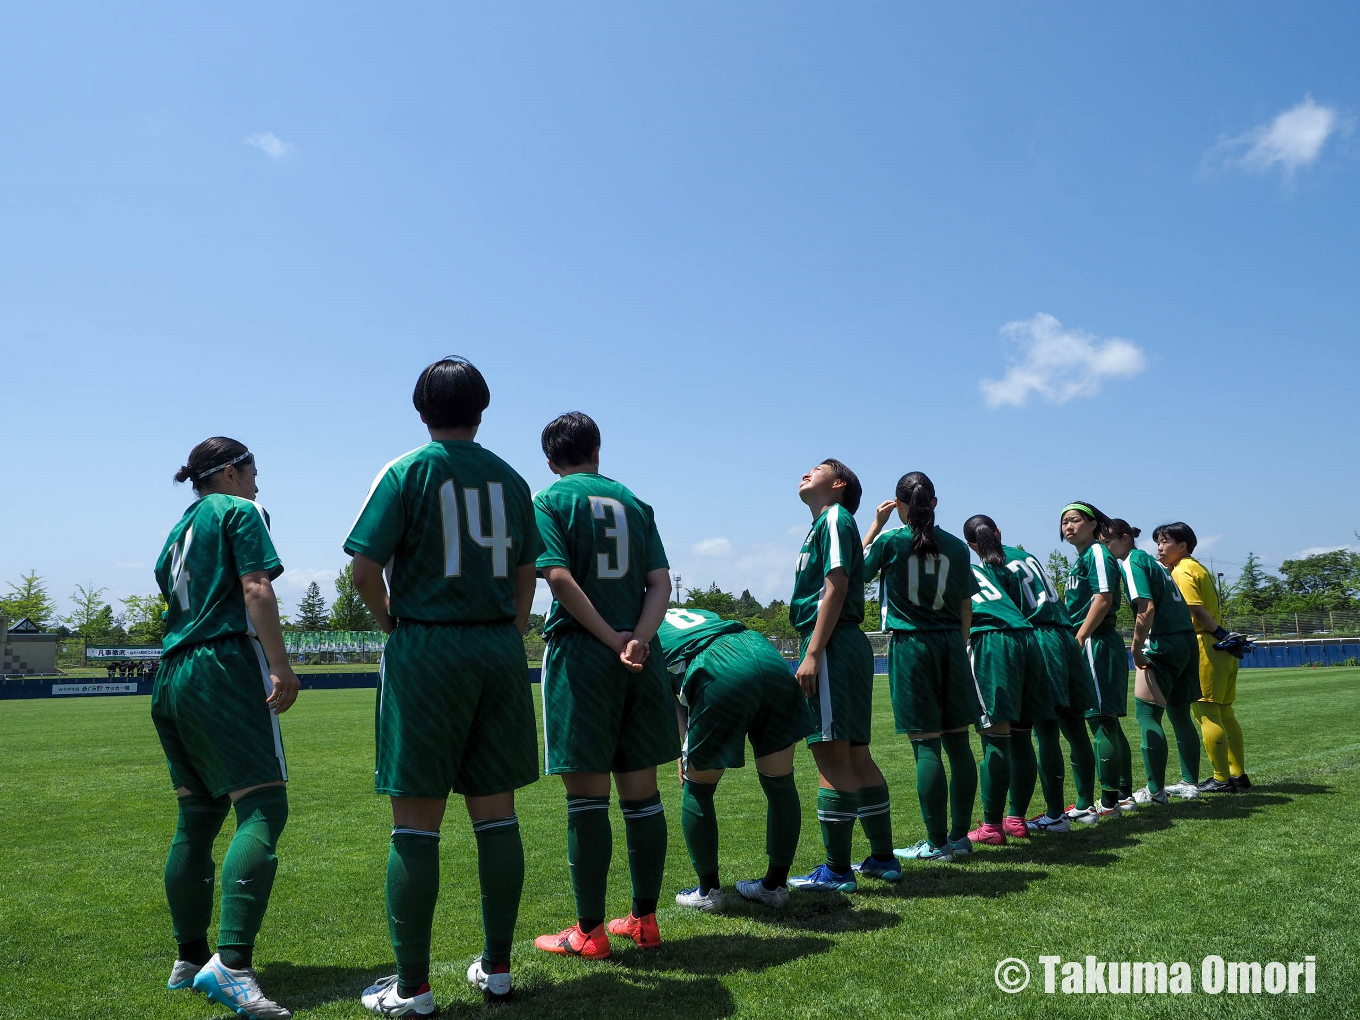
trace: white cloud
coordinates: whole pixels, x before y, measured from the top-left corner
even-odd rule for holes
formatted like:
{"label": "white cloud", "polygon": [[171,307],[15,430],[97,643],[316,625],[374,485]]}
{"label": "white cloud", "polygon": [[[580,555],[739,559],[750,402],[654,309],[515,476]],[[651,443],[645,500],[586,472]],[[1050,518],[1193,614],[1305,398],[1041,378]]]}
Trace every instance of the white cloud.
{"label": "white cloud", "polygon": [[1338,545],[1320,546],[1309,547],[1300,551],[1292,558],[1299,559],[1307,558],[1311,556],[1342,550],[1360,553],[1360,545],[1354,544],[1336,544]]}
{"label": "white cloud", "polygon": [[692,553],[697,556],[706,557],[726,557],[731,555],[733,551],[732,543],[726,537],[717,537],[698,541],[692,548]]}
{"label": "white cloud", "polygon": [[1287,181],[1297,170],[1316,161],[1329,137],[1342,125],[1336,108],[1319,105],[1308,95],[1303,101],[1279,114],[1268,123],[1261,124],[1236,137],[1222,139],[1205,155],[1206,163],[1262,172],[1270,171],[1278,167]]}
{"label": "white cloud", "polygon": [[271,132],[264,132],[251,135],[244,139],[245,144],[259,149],[267,155],[271,160],[280,161],[288,158],[297,152],[297,146],[282,140]]}
{"label": "white cloud", "polygon": [[313,580],[319,584],[323,595],[329,604],[335,593],[333,581],[338,575],[338,571],[334,569],[288,568],[275,583],[275,587],[284,591],[301,594]]}
{"label": "white cloud", "polygon": [[1040,312],[1030,319],[1013,321],[1004,325],[1000,332],[1020,346],[1021,359],[1011,364],[1002,379],[981,379],[979,385],[987,407],[1024,406],[1032,393],[1051,403],[1061,404],[1078,397],[1092,397],[1098,394],[1104,379],[1135,376],[1146,368],[1146,359],[1141,349],[1130,341],[1117,338],[1102,339],[1079,329],[1067,329],[1052,315]]}

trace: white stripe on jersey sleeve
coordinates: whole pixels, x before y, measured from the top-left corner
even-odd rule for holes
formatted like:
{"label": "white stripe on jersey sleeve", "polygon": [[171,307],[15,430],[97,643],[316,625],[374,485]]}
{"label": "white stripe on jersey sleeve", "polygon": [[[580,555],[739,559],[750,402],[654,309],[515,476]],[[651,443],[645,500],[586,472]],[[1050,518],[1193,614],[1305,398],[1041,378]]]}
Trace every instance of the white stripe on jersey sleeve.
{"label": "white stripe on jersey sleeve", "polygon": [[1128,594],[1134,598],[1146,597],[1139,592],[1135,574],[1132,565],[1132,553],[1122,562],[1122,568],[1128,589]]}
{"label": "white stripe on jersey sleeve", "polygon": [[365,499],[351,526],[351,532],[357,523],[376,489],[386,474],[395,464],[421,449],[423,447],[418,447],[403,454],[389,462],[379,471],[366,494]]}
{"label": "white stripe on jersey sleeve", "polygon": [[826,572],[836,568],[844,568],[841,549],[839,531],[839,518],[842,508],[840,504],[832,503],[828,510],[826,521],[829,533],[829,558],[826,567]]}
{"label": "white stripe on jersey sleeve", "polygon": [[1095,566],[1097,581],[1096,591],[1102,593],[1110,592],[1110,586],[1105,559],[1105,549],[1097,542],[1092,548],[1092,556]]}

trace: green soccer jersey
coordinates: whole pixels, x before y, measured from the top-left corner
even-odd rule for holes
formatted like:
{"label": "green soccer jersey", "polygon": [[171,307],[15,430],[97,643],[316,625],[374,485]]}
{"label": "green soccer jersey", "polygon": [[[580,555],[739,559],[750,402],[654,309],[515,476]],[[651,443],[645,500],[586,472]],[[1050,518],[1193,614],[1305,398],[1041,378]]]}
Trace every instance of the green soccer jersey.
{"label": "green soccer jersey", "polygon": [[1189,610],[1169,572],[1158,560],[1142,549],[1134,548],[1122,563],[1127,598],[1131,606],[1139,598],[1150,599],[1155,607],[1154,617],[1148,636],[1154,638],[1167,634],[1194,631],[1194,623]]}
{"label": "green soccer jersey", "polygon": [[[620,483],[599,474],[584,472],[561,477],[534,497],[534,508],[544,548],[536,563],[541,571],[551,567],[566,567],[602,618],[615,630],[631,630],[636,624],[643,605],[648,572],[669,567],[652,509]],[[549,637],[558,629],[580,626],[557,600],[552,602],[543,631]]]}
{"label": "green soccer jersey", "polygon": [[1116,632],[1116,614],[1121,592],[1118,562],[1104,545],[1093,543],[1078,556],[1069,573],[1066,584],[1065,605],[1072,627],[1079,629],[1083,624],[1095,593],[1111,593],[1114,602],[1097,627],[1097,632]]}
{"label": "green soccer jersey", "polygon": [[268,517],[258,503],[228,494],[211,494],[194,501],[171,531],[155,568],[156,581],[167,603],[163,648],[165,652],[233,635],[255,636],[256,629],[247,612],[240,577],[251,572],[265,571],[271,581],[284,572],[268,531]]}
{"label": "green soccer jersey", "polygon": [[485,623],[515,619],[515,567],[533,564],[541,548],[527,483],[501,459],[472,441],[433,441],[391,462],[379,473],[344,544],[344,552],[385,564],[390,594],[388,611],[395,619],[429,623]]}
{"label": "green soccer jersey", "polygon": [[971,564],[971,570],[979,589],[972,597],[971,632],[1010,630],[1030,630],[1032,626],[1004,587],[1007,579],[1013,577],[1005,567],[995,567],[984,564]]}
{"label": "green soccer jersey", "polygon": [[1006,560],[1005,590],[1033,625],[1051,625],[1070,627],[1071,623],[1061,598],[1044,569],[1035,556],[1018,547],[1002,546]]}
{"label": "green soccer jersey", "polygon": [[807,635],[815,628],[821,601],[825,593],[825,577],[833,570],[839,568],[847,572],[849,588],[837,622],[858,625],[864,618],[864,555],[857,525],[852,514],[838,503],[831,503],[814,521],[803,543],[797,560],[794,588],[789,608],[790,622],[800,634]]}
{"label": "green soccer jersey", "polygon": [[716,614],[705,610],[688,608],[669,608],[657,633],[662,647],[665,665],[670,670],[682,666],[720,637],[741,632],[747,628],[736,620],[724,620]]}
{"label": "green soccer jersey", "polygon": [[970,568],[968,548],[963,541],[938,527],[934,529],[938,553],[919,555],[911,553],[913,531],[908,525],[881,533],[866,553],[866,579],[880,575],[880,600],[884,629],[897,631],[958,629],[962,625],[959,612],[962,602],[979,592],[978,584]]}

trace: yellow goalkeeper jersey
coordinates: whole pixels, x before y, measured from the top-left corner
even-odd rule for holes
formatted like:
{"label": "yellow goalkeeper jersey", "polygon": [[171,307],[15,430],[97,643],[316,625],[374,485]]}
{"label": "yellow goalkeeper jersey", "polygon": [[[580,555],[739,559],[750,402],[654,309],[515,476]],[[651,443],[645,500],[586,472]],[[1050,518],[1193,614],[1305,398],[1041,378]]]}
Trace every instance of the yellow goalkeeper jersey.
{"label": "yellow goalkeeper jersey", "polygon": [[[1187,555],[1177,562],[1171,570],[1172,576],[1185,602],[1190,606],[1198,605],[1203,607],[1213,619],[1217,627],[1223,624],[1218,596],[1212,576],[1206,568],[1191,556]],[[1194,627],[1197,632],[1206,633],[1205,629],[1197,620]]]}

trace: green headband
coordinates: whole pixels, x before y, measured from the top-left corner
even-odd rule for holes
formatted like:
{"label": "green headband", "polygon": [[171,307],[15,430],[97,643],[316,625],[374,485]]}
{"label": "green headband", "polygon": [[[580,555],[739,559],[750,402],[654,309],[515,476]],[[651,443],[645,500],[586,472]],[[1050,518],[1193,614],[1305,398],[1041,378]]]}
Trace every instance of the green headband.
{"label": "green headband", "polygon": [[1064,507],[1060,513],[1060,518],[1070,510],[1076,510],[1094,520],[1096,519],[1096,514],[1089,506],[1079,503],[1070,503]]}

